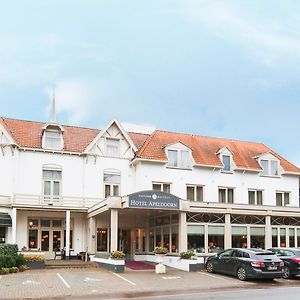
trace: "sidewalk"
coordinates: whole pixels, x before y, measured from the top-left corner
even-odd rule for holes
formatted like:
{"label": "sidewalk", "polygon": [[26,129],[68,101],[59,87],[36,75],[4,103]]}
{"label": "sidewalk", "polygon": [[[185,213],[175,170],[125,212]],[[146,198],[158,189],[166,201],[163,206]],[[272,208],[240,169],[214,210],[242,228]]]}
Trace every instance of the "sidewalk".
{"label": "sidewalk", "polygon": [[[22,273],[8,275],[0,277],[0,299],[22,299],[26,298],[37,299],[64,299],[70,297],[80,299],[92,298],[103,299],[111,299],[173,294],[177,294],[196,291],[219,290],[245,288],[257,288],[258,282],[241,282],[234,278],[220,275],[209,274],[204,271],[198,272],[186,272],[173,269],[168,269],[166,274],[155,274],[153,270],[141,271],[134,271],[128,270],[120,275],[99,268],[97,269],[58,269],[32,270]],[[285,285],[287,281],[278,280],[273,283],[268,282],[264,284],[279,286]],[[299,280],[296,280],[295,284],[299,286]]]}

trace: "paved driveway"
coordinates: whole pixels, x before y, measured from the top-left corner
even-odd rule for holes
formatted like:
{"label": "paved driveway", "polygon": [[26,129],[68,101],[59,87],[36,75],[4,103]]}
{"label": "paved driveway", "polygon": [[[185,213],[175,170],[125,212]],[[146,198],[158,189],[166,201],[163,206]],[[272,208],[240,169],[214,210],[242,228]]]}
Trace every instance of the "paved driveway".
{"label": "paved driveway", "polygon": [[97,299],[106,299],[152,295],[182,293],[187,292],[211,290],[212,289],[217,290],[244,289],[277,287],[288,286],[299,286],[300,278],[295,280],[286,280],[280,279],[273,282],[259,281],[241,282],[232,277],[214,274],[209,274],[205,271],[189,273],[172,269],[168,269],[167,274],[155,274],[153,270],[147,271],[130,271],[120,274],[116,274],[100,268],[98,269],[67,269],[45,270],[32,270],[22,273],[8,275],[0,277],[0,299],[45,298],[55,297],[56,298],[77,297],[82,299],[97,296]]}

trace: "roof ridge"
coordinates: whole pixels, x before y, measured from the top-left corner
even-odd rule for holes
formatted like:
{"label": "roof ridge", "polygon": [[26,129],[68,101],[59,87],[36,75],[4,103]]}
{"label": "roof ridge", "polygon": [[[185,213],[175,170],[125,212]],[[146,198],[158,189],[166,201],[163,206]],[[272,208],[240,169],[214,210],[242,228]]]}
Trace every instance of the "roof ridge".
{"label": "roof ridge", "polygon": [[239,142],[255,144],[267,146],[264,143],[260,142],[249,141],[236,139],[229,138],[225,138],[212,136],[196,134],[185,133],[172,131],[164,130],[157,129],[156,131],[174,134],[178,134],[187,136],[196,137],[208,138],[221,140],[225,140],[233,142]]}

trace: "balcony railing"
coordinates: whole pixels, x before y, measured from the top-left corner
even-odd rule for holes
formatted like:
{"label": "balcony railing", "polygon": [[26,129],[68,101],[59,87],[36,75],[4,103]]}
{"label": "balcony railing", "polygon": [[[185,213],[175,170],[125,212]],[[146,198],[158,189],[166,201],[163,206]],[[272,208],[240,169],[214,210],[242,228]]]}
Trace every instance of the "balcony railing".
{"label": "balcony railing", "polygon": [[45,198],[43,195],[23,194],[14,194],[12,197],[8,196],[4,196],[0,195],[0,205],[8,205],[41,206],[66,207],[77,208],[88,208],[102,201],[102,198],[82,197],[72,197],[68,196],[64,197],[49,197]]}

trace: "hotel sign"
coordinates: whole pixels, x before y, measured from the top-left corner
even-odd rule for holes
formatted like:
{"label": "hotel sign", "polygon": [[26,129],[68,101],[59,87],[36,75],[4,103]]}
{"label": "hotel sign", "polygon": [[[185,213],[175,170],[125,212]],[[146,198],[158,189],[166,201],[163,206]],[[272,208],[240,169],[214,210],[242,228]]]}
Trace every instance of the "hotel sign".
{"label": "hotel sign", "polygon": [[129,195],[129,207],[136,208],[156,209],[179,210],[179,198],[171,194],[163,192],[157,191],[142,191]]}

